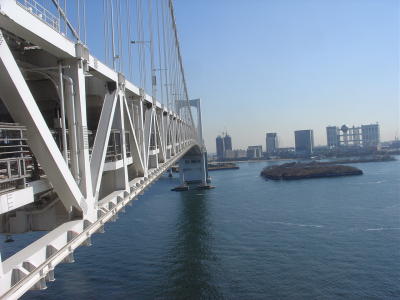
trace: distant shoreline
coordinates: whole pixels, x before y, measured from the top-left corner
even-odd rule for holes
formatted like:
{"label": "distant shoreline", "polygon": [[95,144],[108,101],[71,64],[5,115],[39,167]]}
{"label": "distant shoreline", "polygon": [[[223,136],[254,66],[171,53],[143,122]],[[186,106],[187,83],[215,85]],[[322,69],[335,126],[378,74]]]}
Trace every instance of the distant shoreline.
{"label": "distant shoreline", "polygon": [[[393,156],[381,156],[368,158],[358,157],[354,159],[350,159],[324,158],[329,161],[323,161],[321,163],[336,164],[341,164],[360,163],[377,162],[381,162],[396,161],[397,159]],[[209,161],[209,163],[247,163],[266,162],[287,161],[302,161],[306,160],[313,161],[322,161],[320,160],[313,159],[307,158],[277,158],[275,159],[271,159],[249,160],[240,160],[218,161]]]}
{"label": "distant shoreline", "polygon": [[281,161],[296,160],[292,158],[281,158],[279,159],[269,159],[251,160],[238,160],[220,161],[209,161],[209,163],[245,163],[249,162],[253,163],[260,162],[279,161]]}

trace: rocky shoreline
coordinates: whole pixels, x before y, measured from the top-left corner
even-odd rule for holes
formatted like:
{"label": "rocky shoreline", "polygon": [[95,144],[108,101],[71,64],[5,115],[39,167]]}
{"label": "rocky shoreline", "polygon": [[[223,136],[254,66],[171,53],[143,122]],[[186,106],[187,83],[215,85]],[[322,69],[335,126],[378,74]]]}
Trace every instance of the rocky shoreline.
{"label": "rocky shoreline", "polygon": [[335,177],[342,176],[361,175],[363,174],[362,170],[351,166],[336,165],[323,163],[314,162],[308,163],[298,163],[294,162],[292,163],[287,163],[279,165],[270,166],[266,167],[262,170],[260,175],[267,179],[276,180],[285,180],[308,179],[312,178]]}

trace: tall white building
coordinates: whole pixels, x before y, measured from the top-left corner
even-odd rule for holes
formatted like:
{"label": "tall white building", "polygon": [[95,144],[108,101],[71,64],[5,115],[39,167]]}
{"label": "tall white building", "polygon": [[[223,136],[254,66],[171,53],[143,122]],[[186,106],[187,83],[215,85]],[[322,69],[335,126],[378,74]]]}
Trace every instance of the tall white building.
{"label": "tall white building", "polygon": [[362,125],[361,127],[362,143],[363,147],[376,147],[379,145],[380,141],[380,135],[379,124],[371,124],[367,125]]}

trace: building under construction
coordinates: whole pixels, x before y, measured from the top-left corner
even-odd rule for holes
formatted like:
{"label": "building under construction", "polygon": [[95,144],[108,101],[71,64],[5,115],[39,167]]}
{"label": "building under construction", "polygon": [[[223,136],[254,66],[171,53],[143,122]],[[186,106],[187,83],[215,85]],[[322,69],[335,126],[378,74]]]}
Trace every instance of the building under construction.
{"label": "building under construction", "polygon": [[232,140],[230,135],[226,132],[221,135],[223,136],[218,136],[216,139],[216,144],[217,158],[221,160],[225,158],[226,158],[226,152],[232,151]]}

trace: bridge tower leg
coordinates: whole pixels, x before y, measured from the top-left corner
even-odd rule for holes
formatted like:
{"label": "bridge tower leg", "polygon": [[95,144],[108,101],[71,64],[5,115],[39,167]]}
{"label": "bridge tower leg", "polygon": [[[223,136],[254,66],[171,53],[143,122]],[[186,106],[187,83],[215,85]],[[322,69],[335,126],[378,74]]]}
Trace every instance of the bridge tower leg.
{"label": "bridge tower leg", "polygon": [[210,189],[214,187],[209,184],[207,162],[207,152],[203,151],[198,147],[194,147],[186,154],[180,159],[179,164],[180,181],[180,185],[172,190],[177,191],[185,191],[189,189],[189,184],[197,184],[197,189]]}
{"label": "bridge tower leg", "polygon": [[[199,184],[197,188],[200,189],[210,189],[214,186],[209,185],[210,181],[208,174],[208,166],[207,153],[205,150],[202,134],[201,105],[200,99],[189,100],[189,105],[196,108],[197,112],[197,122],[196,126],[198,135],[197,136],[198,146],[194,147],[190,150],[181,158],[179,162],[180,182],[180,186],[172,190],[180,191],[189,189],[188,188],[187,184]],[[176,103],[177,104],[178,110],[186,105],[185,101],[181,100]]]}
{"label": "bridge tower leg", "polygon": [[197,189],[210,189],[214,187],[209,184],[207,162],[207,153],[202,151],[198,151],[201,149],[192,148],[189,152],[182,157],[179,162],[180,186],[172,190],[179,191],[184,191],[189,189],[189,184],[197,184]]}

